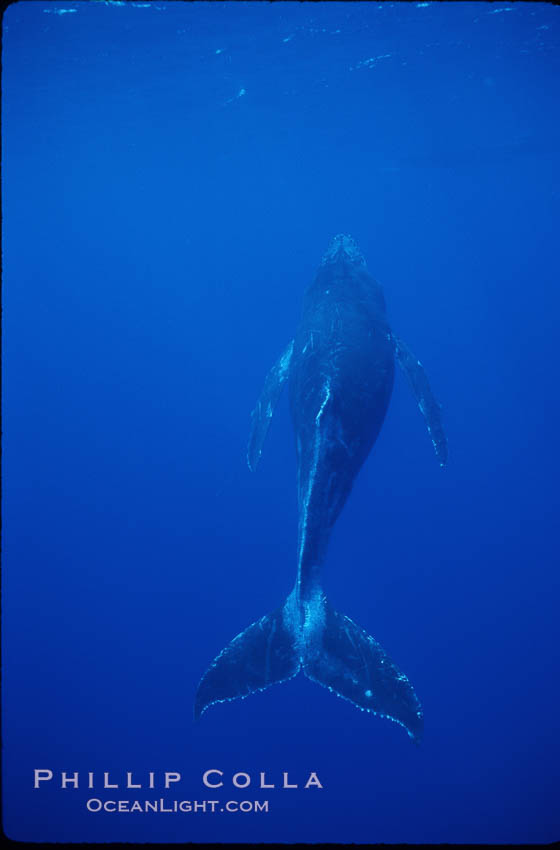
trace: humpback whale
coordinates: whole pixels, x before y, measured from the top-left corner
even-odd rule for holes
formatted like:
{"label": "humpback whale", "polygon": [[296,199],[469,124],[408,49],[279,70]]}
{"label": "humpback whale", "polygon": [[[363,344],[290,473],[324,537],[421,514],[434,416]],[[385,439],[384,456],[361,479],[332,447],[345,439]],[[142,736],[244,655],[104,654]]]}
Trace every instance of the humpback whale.
{"label": "humpback whale", "polygon": [[351,237],[340,233],[331,240],[315,279],[305,294],[302,317],[298,330],[268,374],[253,414],[247,458],[251,471],[257,466],[273,413],[284,386],[289,380],[291,415],[296,436],[298,508],[299,512],[296,584],[283,605],[246,628],[223,649],[200,680],[195,701],[195,719],[212,704],[244,697],[295,676],[299,672],[361,709],[401,724],[416,743],[422,738],[423,714],[419,699],[409,681],[377,641],[345,615],[335,610],[326,599],[319,579],[330,535],[354,482],[380,431],[391,397],[396,361],[407,377],[423,416],[441,467],[447,461],[447,444],[441,421],[440,407],[431,391],[424,368],[405,343],[394,334],[388,324],[383,290],[370,274],[361,251]]}

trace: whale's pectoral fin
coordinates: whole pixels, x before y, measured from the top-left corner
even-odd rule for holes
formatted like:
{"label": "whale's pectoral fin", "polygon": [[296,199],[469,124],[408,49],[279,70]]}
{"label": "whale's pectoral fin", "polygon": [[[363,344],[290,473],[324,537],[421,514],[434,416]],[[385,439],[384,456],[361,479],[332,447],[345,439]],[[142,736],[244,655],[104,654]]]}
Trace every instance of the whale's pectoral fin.
{"label": "whale's pectoral fin", "polygon": [[210,705],[248,696],[273,684],[285,681],[296,675],[300,668],[301,662],[294,645],[293,637],[285,626],[283,609],[279,609],[255,622],[230,642],[216,658],[204,675],[198,687],[195,703],[195,719],[199,718]]}
{"label": "whale's pectoral fin", "polygon": [[260,458],[263,446],[274,410],[279,399],[283,388],[288,378],[294,343],[293,339],[289,344],[267,375],[263,389],[255,408],[252,412],[252,423],[247,455],[247,459],[250,469],[254,471]]}
{"label": "whale's pectoral fin", "polygon": [[397,722],[406,729],[410,737],[419,743],[423,730],[423,714],[420,703],[412,686],[405,674],[400,671],[378,642],[350,619],[325,603],[324,621],[314,640],[307,649],[302,671],[308,678],[322,685],[362,709]]}
{"label": "whale's pectoral fin", "polygon": [[441,466],[445,465],[448,456],[447,439],[442,425],[441,408],[434,396],[430,387],[426,373],[421,363],[415,356],[407,345],[392,333],[392,338],[395,348],[395,356],[401,368],[407,377],[424,418],[437,456]]}

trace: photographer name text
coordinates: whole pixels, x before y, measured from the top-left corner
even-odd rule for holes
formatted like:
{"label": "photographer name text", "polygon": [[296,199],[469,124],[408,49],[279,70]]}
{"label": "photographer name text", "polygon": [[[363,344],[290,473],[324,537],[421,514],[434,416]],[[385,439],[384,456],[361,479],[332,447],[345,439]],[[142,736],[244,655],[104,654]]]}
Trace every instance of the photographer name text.
{"label": "photographer name text", "polygon": [[[33,788],[37,790],[46,787],[56,787],[64,790],[75,789],[151,789],[162,788],[166,790],[177,787],[183,780],[182,773],[175,771],[151,771],[141,774],[128,771],[118,774],[108,771],[96,771],[78,772],[64,771],[56,772],[47,768],[34,770]],[[206,788],[213,789],[228,787],[243,789],[250,787],[262,789],[277,789],[281,790],[323,788],[317,772],[313,771],[307,773],[296,782],[286,770],[278,774],[270,775],[265,771],[260,771],[255,775],[241,771],[231,774],[215,768],[204,771],[201,778],[202,783]]]}

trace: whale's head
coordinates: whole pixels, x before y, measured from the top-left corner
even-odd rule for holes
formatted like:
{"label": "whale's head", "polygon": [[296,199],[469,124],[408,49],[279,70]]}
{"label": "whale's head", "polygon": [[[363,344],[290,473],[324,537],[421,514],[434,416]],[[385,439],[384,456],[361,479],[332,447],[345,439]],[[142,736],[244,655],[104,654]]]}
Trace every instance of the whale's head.
{"label": "whale's head", "polygon": [[339,234],[333,237],[322,259],[321,265],[324,266],[342,262],[365,267],[366,265],[365,259],[355,241],[351,236],[344,234]]}

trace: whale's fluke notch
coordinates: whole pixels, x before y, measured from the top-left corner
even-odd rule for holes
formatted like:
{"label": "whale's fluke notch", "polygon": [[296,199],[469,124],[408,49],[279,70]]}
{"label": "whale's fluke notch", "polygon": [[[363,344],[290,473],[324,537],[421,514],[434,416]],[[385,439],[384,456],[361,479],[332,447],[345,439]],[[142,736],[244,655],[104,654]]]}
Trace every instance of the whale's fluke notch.
{"label": "whale's fluke notch", "polygon": [[445,466],[448,456],[447,440],[442,424],[441,407],[435,398],[429,384],[425,370],[421,363],[406,344],[392,333],[392,338],[395,348],[395,357],[409,382],[419,407],[424,417],[440,466]]}
{"label": "whale's fluke notch", "polygon": [[283,388],[289,376],[290,364],[293,352],[294,340],[292,339],[267,375],[263,389],[252,414],[252,422],[247,454],[247,461],[250,469],[254,471],[260,459],[263,446],[274,410],[279,399]]}

